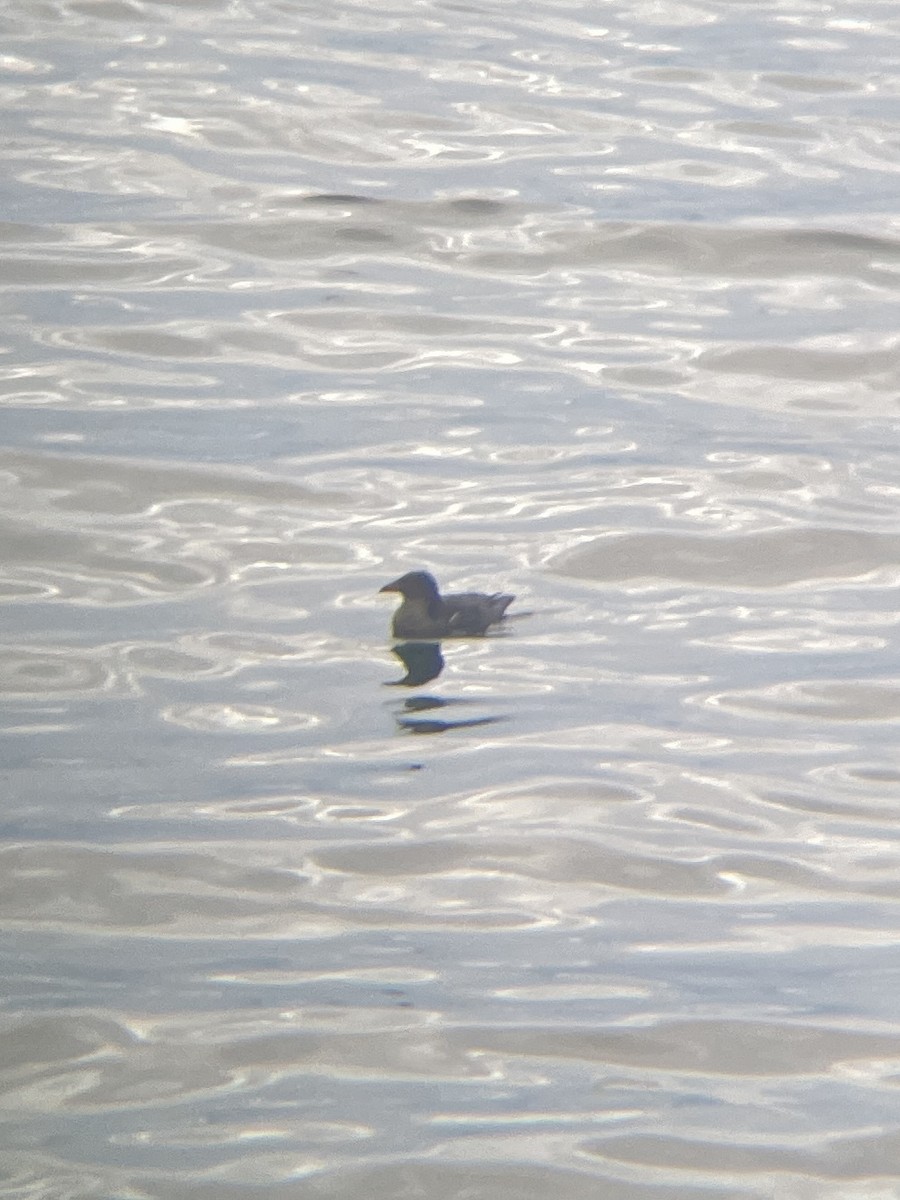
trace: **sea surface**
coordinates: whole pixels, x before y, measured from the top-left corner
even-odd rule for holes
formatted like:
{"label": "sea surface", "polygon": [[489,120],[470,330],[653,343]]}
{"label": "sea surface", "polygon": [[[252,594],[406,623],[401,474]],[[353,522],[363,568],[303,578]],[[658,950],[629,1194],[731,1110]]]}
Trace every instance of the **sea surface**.
{"label": "sea surface", "polygon": [[[6,0],[0,4],[0,1073],[0,1196],[31,1200],[899,1200],[900,1173],[900,6],[883,2],[351,0]],[[431,569],[445,589],[515,592],[510,619],[486,637],[394,645],[384,584],[411,569]]]}

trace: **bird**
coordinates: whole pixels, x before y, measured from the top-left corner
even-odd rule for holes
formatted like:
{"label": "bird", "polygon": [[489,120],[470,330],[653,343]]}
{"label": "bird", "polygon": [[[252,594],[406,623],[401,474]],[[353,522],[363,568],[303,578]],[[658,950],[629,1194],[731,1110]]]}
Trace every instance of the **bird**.
{"label": "bird", "polygon": [[394,637],[428,639],[483,635],[489,627],[502,621],[507,608],[515,598],[513,595],[498,593],[493,594],[469,593],[441,595],[435,578],[427,571],[411,571],[379,589],[381,593],[399,592],[403,599],[393,618],[392,629]]}

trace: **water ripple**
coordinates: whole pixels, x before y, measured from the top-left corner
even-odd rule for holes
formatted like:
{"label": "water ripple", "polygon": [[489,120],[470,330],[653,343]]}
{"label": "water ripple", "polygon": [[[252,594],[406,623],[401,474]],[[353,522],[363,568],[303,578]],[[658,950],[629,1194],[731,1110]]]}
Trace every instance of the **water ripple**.
{"label": "water ripple", "polygon": [[[7,1192],[32,1196],[244,1196],[274,1189],[333,1200],[383,1196],[749,1200],[776,1194],[835,1200],[891,1188],[896,1120],[898,614],[897,295],[896,8],[882,0],[831,9],[664,0],[581,12],[557,3],[477,10],[459,4],[290,6],[263,0],[140,5],[128,0],[47,0],[3,13],[0,104],[5,119],[0,484],[4,800],[0,913],[5,1032],[0,1058]],[[393,646],[381,584],[408,569],[431,569],[446,589],[515,591],[517,616],[493,636],[416,649]]]}

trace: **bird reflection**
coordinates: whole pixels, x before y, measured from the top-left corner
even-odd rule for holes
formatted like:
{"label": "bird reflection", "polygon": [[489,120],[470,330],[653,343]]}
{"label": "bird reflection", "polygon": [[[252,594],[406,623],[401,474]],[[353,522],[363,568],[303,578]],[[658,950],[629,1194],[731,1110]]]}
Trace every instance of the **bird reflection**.
{"label": "bird reflection", "polygon": [[[427,683],[439,676],[445,667],[440,641],[408,641],[394,646],[392,650],[405,666],[407,673],[403,678],[389,682],[389,686],[417,687]],[[500,718],[492,716],[454,720],[442,719],[436,716],[422,717],[405,715],[396,717],[398,724],[404,730],[419,734],[442,733],[453,729],[466,728],[494,723]],[[427,695],[407,698],[403,706],[405,713],[420,713],[466,702]]]}
{"label": "bird reflection", "polygon": [[[403,729],[416,733],[438,733],[460,728],[466,728],[494,723],[501,718],[487,717],[450,720],[442,719],[435,716],[423,718],[402,716],[397,718],[398,723]],[[465,703],[465,701],[428,696],[420,696],[407,699],[404,704],[404,710],[408,712],[421,713],[429,710],[445,708],[451,705]]]}
{"label": "bird reflection", "polygon": [[446,721],[434,719],[422,719],[398,718],[398,724],[404,729],[417,734],[429,734],[446,732],[450,730],[480,726],[496,723],[501,718],[493,717],[485,717],[456,721]]}
{"label": "bird reflection", "polygon": [[412,641],[402,643],[393,647],[393,652],[402,662],[408,672],[403,678],[390,682],[390,686],[402,686],[415,687],[420,686],[438,677],[444,669],[445,663],[439,642]]}

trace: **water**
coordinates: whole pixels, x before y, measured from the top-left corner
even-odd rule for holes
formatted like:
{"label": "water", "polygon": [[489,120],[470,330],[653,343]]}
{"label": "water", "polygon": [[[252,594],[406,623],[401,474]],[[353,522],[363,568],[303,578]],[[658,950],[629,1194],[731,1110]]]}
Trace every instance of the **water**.
{"label": "water", "polygon": [[[0,9],[3,128],[0,569],[2,748],[3,1195],[20,1197],[510,1200],[882,1200],[900,1196],[897,905],[900,517],[896,64],[900,25],[893,4],[609,4],[594,6],[179,4],[51,0]],[[515,591],[514,619],[487,637],[394,649],[382,583],[425,566],[450,590]]]}

